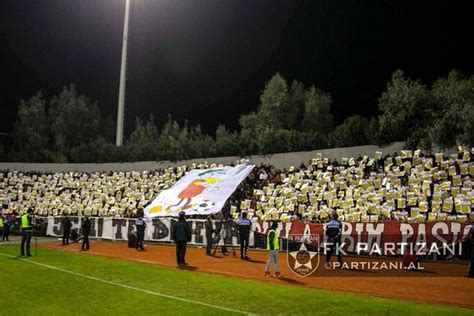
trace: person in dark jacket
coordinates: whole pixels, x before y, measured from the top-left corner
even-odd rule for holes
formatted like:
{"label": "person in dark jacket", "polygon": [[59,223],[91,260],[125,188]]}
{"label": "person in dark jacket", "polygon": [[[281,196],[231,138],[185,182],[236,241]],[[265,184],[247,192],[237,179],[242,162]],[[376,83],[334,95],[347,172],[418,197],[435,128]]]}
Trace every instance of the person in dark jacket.
{"label": "person in dark jacket", "polygon": [[221,227],[219,231],[219,240],[218,245],[221,245],[221,251],[224,256],[226,256],[228,255],[226,243],[227,233],[228,223],[229,222],[224,219],[221,219]]}
{"label": "person in dark jacket", "polygon": [[137,234],[136,249],[139,250],[145,250],[144,245],[144,238],[146,226],[146,222],[143,218],[143,212],[140,210],[138,213],[138,217],[135,221],[135,223]]}
{"label": "person in dark jacket", "polygon": [[469,278],[474,278],[474,225],[472,225],[469,233],[467,238],[470,249],[470,261],[468,269],[468,274],[465,276]]}
{"label": "person in dark jacket", "polygon": [[3,220],[3,228],[2,241],[9,242],[10,228],[10,220],[8,216],[6,216]]}
{"label": "person in dark jacket", "polygon": [[339,263],[342,268],[342,253],[338,250],[340,246],[341,242],[342,232],[342,223],[338,219],[337,213],[333,213],[333,218],[326,226],[326,233],[328,244],[328,251],[326,255],[326,263],[328,264],[334,251],[336,251],[338,258]]}
{"label": "person in dark jacket", "polygon": [[215,231],[213,227],[212,216],[213,215],[209,215],[205,223],[206,243],[206,254],[207,256],[211,256],[211,252],[213,239],[213,234]]}
{"label": "person in dark jacket", "polygon": [[191,241],[191,231],[186,221],[185,216],[185,211],[180,211],[178,221],[174,224],[173,229],[173,238],[176,243],[176,250],[177,262],[178,266],[184,266],[188,265],[185,260],[185,257],[187,242]]}
{"label": "person in dark jacket", "polygon": [[249,240],[251,229],[251,225],[252,225],[251,221],[247,218],[247,214],[246,212],[242,212],[242,214],[237,223],[238,224],[240,241],[240,247],[241,259],[249,259],[248,254]]}
{"label": "person in dark jacket", "polygon": [[64,213],[63,224],[63,231],[62,244],[65,245],[69,245],[69,241],[72,224],[71,220],[69,218],[66,213]]}
{"label": "person in dark jacket", "polygon": [[82,225],[83,241],[81,249],[84,250],[89,250],[90,248],[89,241],[89,237],[91,230],[91,222],[88,216],[85,216],[85,219]]}

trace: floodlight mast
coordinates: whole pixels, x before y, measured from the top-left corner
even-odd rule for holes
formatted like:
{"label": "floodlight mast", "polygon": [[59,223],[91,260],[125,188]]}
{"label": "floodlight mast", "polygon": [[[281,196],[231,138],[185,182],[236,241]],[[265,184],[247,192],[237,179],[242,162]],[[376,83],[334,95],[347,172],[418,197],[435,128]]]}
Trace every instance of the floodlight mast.
{"label": "floodlight mast", "polygon": [[125,7],[124,25],[123,32],[122,52],[121,61],[120,82],[119,89],[118,108],[117,119],[116,142],[116,146],[122,146],[123,142],[124,122],[124,110],[125,92],[126,70],[127,52],[128,38],[129,18],[129,14],[130,0],[126,0]]}

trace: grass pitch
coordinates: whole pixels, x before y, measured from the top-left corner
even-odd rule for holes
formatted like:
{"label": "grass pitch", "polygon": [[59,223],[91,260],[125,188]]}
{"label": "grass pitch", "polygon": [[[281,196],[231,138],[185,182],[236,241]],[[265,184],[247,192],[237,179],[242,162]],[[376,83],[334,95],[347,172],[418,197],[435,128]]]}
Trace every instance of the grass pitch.
{"label": "grass pitch", "polygon": [[333,315],[349,314],[420,315],[473,315],[472,310],[455,307],[433,305],[302,288],[227,277],[160,267],[100,257],[40,248],[38,257],[31,257],[26,260],[18,258],[19,245],[0,245],[0,264],[2,285],[0,289],[0,315],[60,315],[185,314],[203,315],[216,314],[310,314]]}

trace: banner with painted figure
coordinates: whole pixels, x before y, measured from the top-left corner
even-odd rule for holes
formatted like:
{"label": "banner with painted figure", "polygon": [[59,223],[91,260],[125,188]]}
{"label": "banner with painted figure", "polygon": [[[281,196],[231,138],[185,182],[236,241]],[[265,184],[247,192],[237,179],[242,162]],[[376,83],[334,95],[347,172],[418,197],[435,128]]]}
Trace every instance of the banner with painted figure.
{"label": "banner with painted figure", "polygon": [[[95,217],[90,217],[91,224],[90,239],[96,239],[125,241],[132,232],[136,232],[135,219],[131,218]],[[145,218],[146,225],[145,234],[145,241],[166,242],[173,242],[172,237],[173,226],[177,219],[161,218]],[[199,245],[206,245],[207,241],[205,227],[205,220],[199,219],[189,219],[187,222],[191,230],[191,239],[190,244]],[[219,232],[223,227],[226,231],[225,245],[239,245],[238,229],[234,221],[225,225],[220,221],[213,221],[213,230]],[[63,217],[55,217],[51,216],[47,218],[47,224],[46,235],[61,237],[64,230],[63,223],[64,225]],[[78,216],[69,216],[72,223],[71,232],[75,232],[82,236],[82,224],[84,221],[84,217]],[[213,244],[218,243],[220,238],[218,233],[214,233],[213,238]],[[250,245],[254,245],[254,236],[252,232],[250,236]]]}
{"label": "banner with painted figure", "polygon": [[235,190],[240,183],[246,178],[255,165],[249,165],[243,164],[232,167],[221,167],[190,171],[170,188],[161,192],[145,209],[145,217],[154,217],[177,216],[180,211],[184,211],[188,215],[203,215],[212,214],[220,212],[226,201]]}
{"label": "banner with painted figure", "polygon": [[[343,222],[342,235],[342,242],[346,245],[342,248],[349,253],[356,253],[357,243],[377,244],[382,247],[389,242],[415,242],[420,241],[429,243],[435,242],[459,243],[465,239],[471,229],[471,224],[452,222],[418,223],[383,222],[377,223],[357,223]],[[135,219],[103,217],[90,217],[91,223],[90,239],[127,240],[129,234],[135,230]],[[318,236],[321,242],[326,241],[324,224],[293,221],[294,222],[279,223],[277,234],[283,239],[288,239],[292,235],[309,235]],[[172,242],[172,229],[176,219],[152,218],[146,218],[145,241]],[[249,246],[266,249],[265,238],[270,222],[256,221],[252,223]],[[195,219],[187,220],[192,232],[191,244],[198,245],[206,245],[205,220]],[[239,239],[238,228],[235,222],[231,222],[226,225],[219,221],[213,221],[213,230],[220,231],[223,227],[226,231],[225,245],[239,245]],[[63,218],[49,216],[47,222],[47,236],[63,236]],[[71,216],[72,226],[70,230],[82,235],[81,226],[84,219],[81,217]],[[214,244],[219,241],[219,234],[214,234],[213,239]],[[286,247],[286,243],[282,241],[282,248]],[[371,245],[366,248],[371,249]]]}

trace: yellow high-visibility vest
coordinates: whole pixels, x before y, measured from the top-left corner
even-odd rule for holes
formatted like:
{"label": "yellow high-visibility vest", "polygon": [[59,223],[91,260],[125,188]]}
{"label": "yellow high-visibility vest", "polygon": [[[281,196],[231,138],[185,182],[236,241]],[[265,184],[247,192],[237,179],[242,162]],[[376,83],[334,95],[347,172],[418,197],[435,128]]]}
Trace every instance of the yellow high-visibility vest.
{"label": "yellow high-visibility vest", "polygon": [[279,239],[277,233],[275,229],[269,229],[267,233],[267,250],[270,250],[270,240],[269,236],[271,232],[274,232],[275,236],[274,234],[273,244],[274,242],[274,250],[279,250]]}
{"label": "yellow high-visibility vest", "polygon": [[30,222],[28,219],[28,214],[25,214],[21,216],[21,227],[24,228],[29,228],[31,227]]}

